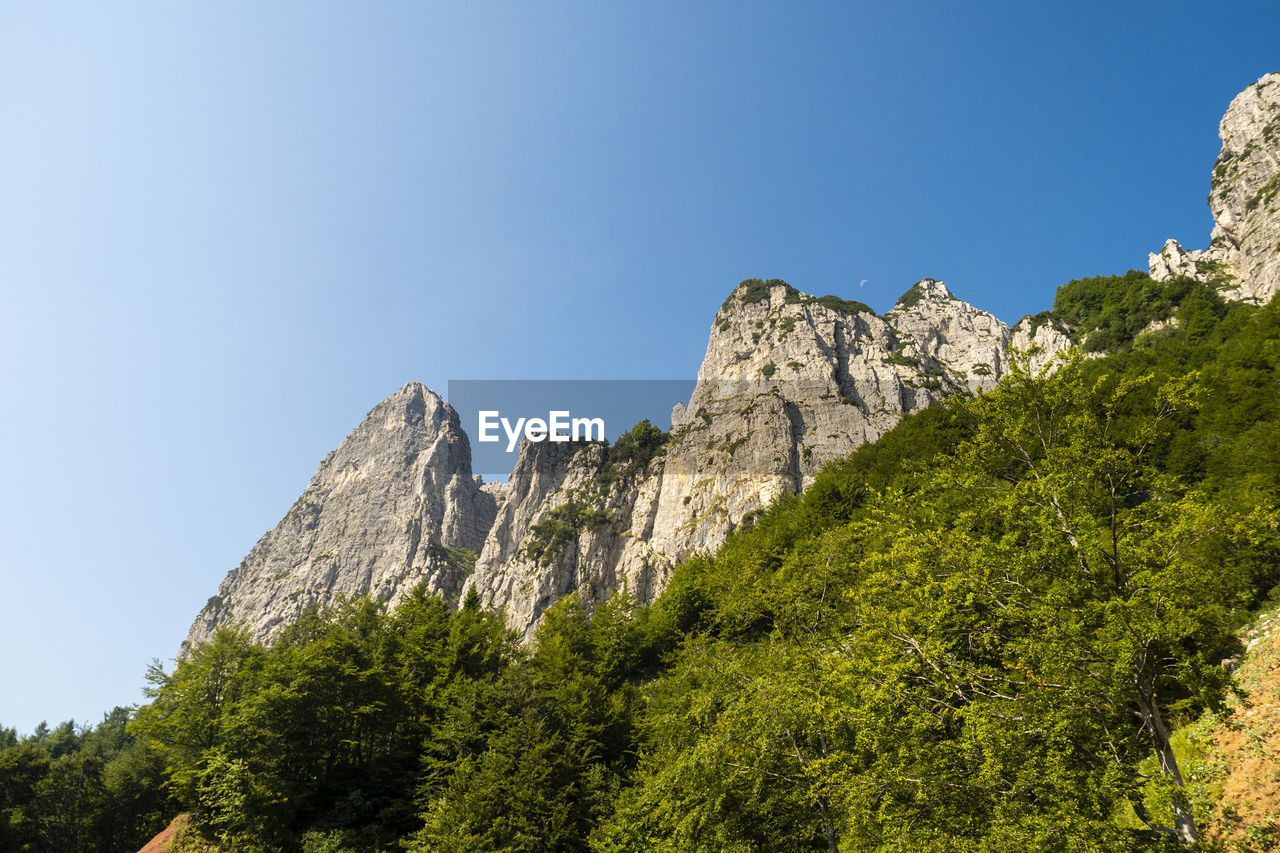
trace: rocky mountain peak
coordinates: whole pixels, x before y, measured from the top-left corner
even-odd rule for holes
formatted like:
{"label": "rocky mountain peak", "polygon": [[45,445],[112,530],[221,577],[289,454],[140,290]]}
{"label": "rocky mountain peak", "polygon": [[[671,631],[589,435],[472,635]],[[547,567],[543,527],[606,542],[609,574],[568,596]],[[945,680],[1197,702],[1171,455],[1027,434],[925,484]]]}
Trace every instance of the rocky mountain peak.
{"label": "rocky mountain peak", "polygon": [[917,282],[898,299],[893,310],[911,308],[922,301],[939,302],[957,299],[947,287],[944,282],[930,278],[924,278]]}
{"label": "rocky mountain peak", "polygon": [[1183,275],[1215,284],[1227,298],[1265,304],[1280,288],[1280,73],[1270,73],[1234,97],[1218,128],[1222,146],[1212,173],[1209,204],[1215,222],[1207,250],[1184,250],[1176,240],[1168,240],[1159,252],[1149,255],[1150,274],[1159,281]]}
{"label": "rocky mountain peak", "polygon": [[1005,355],[1010,339],[1010,329],[995,316],[955,297],[943,282],[927,278],[920,280],[900,298],[884,319],[904,338],[915,342],[920,354],[927,360],[928,369],[947,377],[956,388],[973,392],[992,389],[1004,372]]}
{"label": "rocky mountain peak", "polygon": [[255,639],[267,639],[312,603],[326,604],[341,596],[371,595],[390,602],[420,581],[449,598],[456,595],[486,537],[497,509],[494,495],[475,481],[470,468],[470,445],[454,410],[437,394],[419,383],[409,383],[373,408],[337,449],[325,456],[307,488],[276,527],[266,533],[237,568],[232,570],[195,620],[183,648],[207,640],[218,625],[234,623],[248,627]]}
{"label": "rocky mountain peak", "polygon": [[374,411],[382,410],[387,415],[382,428],[390,430],[400,428],[418,428],[430,422],[435,427],[440,418],[448,416],[449,407],[439,395],[419,382],[409,382],[380,404]]}
{"label": "rocky mountain peak", "polygon": [[699,381],[688,410],[695,412],[697,404],[721,395],[743,393],[746,383],[819,383],[825,391],[835,393],[836,367],[832,359],[835,336],[887,335],[887,327],[867,305],[833,296],[816,297],[803,293],[783,281],[751,279],[737,286],[718,313],[710,333],[706,353],[698,375]]}
{"label": "rocky mountain peak", "polygon": [[1009,349],[1011,356],[1016,354],[1025,358],[1027,368],[1034,374],[1057,370],[1061,354],[1076,344],[1069,330],[1059,321],[1043,314],[1036,316],[1030,315],[1022,318],[1011,330]]}
{"label": "rocky mountain peak", "polygon": [[590,608],[622,589],[641,602],[658,596],[676,562],[722,543],[731,531],[780,496],[805,489],[822,466],[889,431],[905,415],[952,395],[991,387],[1005,371],[1009,329],[996,318],[955,297],[942,282],[927,278],[913,286],[884,318],[857,300],[806,294],[780,280],[749,279],[736,286],[717,313],[692,398],[673,412],[671,433],[659,450],[639,463],[614,460],[604,444],[525,443],[506,486],[479,483],[470,471],[470,445],[451,406],[420,383],[409,383],[378,405],[324,462],[296,505],[227,578],[193,625],[187,645],[206,640],[220,624],[246,624],[258,639],[269,638],[311,603],[364,593],[391,602],[420,582],[452,601],[473,587],[485,605],[505,610],[510,626],[529,637],[547,606],[572,591]]}
{"label": "rocky mountain peak", "polygon": [[545,607],[571,590],[590,608],[623,587],[640,602],[659,595],[674,565],[694,553],[720,545],[732,530],[780,496],[805,489],[822,466],[881,436],[904,416],[950,395],[990,386],[1003,374],[1009,330],[998,319],[954,297],[943,283],[926,279],[908,292],[916,295],[883,318],[863,303],[832,295],[815,297],[778,280],[750,279],[735,287],[716,314],[693,395],[673,412],[671,434],[660,455],[628,479],[600,488],[594,477],[607,453],[594,446],[575,453],[526,446],[512,476],[507,498],[470,581],[486,605],[504,609],[512,627],[529,637]]}

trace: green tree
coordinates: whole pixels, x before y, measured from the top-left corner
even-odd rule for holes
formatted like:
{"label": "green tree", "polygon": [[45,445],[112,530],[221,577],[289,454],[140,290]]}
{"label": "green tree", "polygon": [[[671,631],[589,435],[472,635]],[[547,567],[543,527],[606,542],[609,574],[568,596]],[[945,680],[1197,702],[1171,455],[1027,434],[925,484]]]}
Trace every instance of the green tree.
{"label": "green tree", "polygon": [[630,770],[636,695],[625,681],[651,658],[650,633],[630,617],[632,610],[621,597],[603,607],[599,623],[593,623],[573,595],[551,607],[539,628],[532,652],[488,683],[470,685],[464,700],[456,703],[430,743],[422,790],[424,828],[412,837],[409,850],[586,851],[589,832],[610,809],[622,777]]}
{"label": "green tree", "polygon": [[165,780],[156,754],[126,731],[131,712],[127,708],[115,708],[94,728],[81,728],[69,720],[52,729],[42,725],[34,735],[0,750],[0,850],[111,853],[136,850],[165,824],[174,807],[164,792]]}
{"label": "green tree", "polygon": [[261,670],[262,650],[250,642],[246,632],[222,627],[211,641],[198,647],[169,674],[156,660],[148,669],[147,678],[150,684],[146,691],[152,701],[139,709],[131,725],[131,731],[150,740],[165,756],[173,787],[184,802],[194,803],[207,767],[208,756],[223,740],[227,724],[224,714],[244,697],[252,695],[258,685],[256,677]]}
{"label": "green tree", "polygon": [[0,750],[0,849],[15,851],[33,849],[38,837],[38,828],[32,806],[39,785],[48,774],[51,762],[47,753],[32,738]]}
{"label": "green tree", "polygon": [[1139,764],[1154,752],[1171,807],[1169,816],[1146,815],[1152,833],[1191,843],[1197,836],[1168,734],[1172,724],[1220,706],[1231,682],[1218,662],[1236,649],[1235,631],[1273,569],[1275,512],[1265,501],[1192,488],[1161,471],[1157,453],[1194,413],[1196,392],[1188,380],[1153,389],[1148,380],[1086,379],[1086,364],[1077,358],[1049,380],[1018,371],[995,392],[963,405],[971,433],[955,448],[932,455],[928,465],[897,464],[879,491],[845,496],[837,484],[773,509],[758,526],[671,586],[683,598],[699,587],[715,609],[698,619],[705,634],[686,643],[673,670],[648,690],[644,761],[616,813],[593,838],[599,850],[1122,850],[1148,843],[1114,820],[1118,805],[1141,800]]}
{"label": "green tree", "polygon": [[[1270,507],[1242,515],[1154,470],[1146,457],[1179,411],[1193,407],[1193,388],[1184,380],[1159,389],[1147,418],[1118,427],[1116,413],[1143,380],[1086,384],[1078,358],[1049,381],[1020,372],[974,406],[979,414],[977,435],[910,496],[888,491],[865,524],[867,577],[851,595],[859,628],[854,657],[881,665],[850,674],[874,681],[889,675],[921,710],[898,720],[931,720],[930,737],[948,745],[951,760],[920,779],[945,799],[944,786],[971,785],[982,810],[1010,815],[1006,826],[1022,826],[1010,842],[1053,837],[1056,825],[1081,831],[1084,817],[1105,833],[1115,801],[1128,797],[1147,821],[1135,794],[1136,764],[1153,748],[1171,795],[1173,826],[1149,825],[1188,844],[1198,840],[1194,817],[1181,790],[1185,782],[1170,743],[1170,719],[1220,707],[1231,682],[1218,662],[1236,649],[1235,631],[1256,590],[1257,549],[1267,546],[1277,523]],[[1047,818],[1033,827],[1009,814],[1012,808]]]}

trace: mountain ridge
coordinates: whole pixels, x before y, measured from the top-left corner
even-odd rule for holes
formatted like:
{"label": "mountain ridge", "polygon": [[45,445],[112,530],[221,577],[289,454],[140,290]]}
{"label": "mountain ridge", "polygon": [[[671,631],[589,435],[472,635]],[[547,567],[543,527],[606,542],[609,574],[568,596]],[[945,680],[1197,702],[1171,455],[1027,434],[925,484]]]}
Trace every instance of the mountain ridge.
{"label": "mountain ridge", "polygon": [[[1012,326],[958,298],[940,281],[926,277],[907,289],[883,316],[856,300],[807,294],[781,280],[747,279],[734,288],[715,315],[692,397],[672,410],[670,431],[644,463],[602,483],[611,452],[605,447],[525,443],[506,484],[481,484],[471,471],[469,439],[447,401],[413,382],[379,404],[324,462],[297,504],[225,579],[192,625],[183,653],[225,624],[245,625],[256,639],[268,639],[310,605],[366,594],[393,604],[418,582],[453,603],[474,592],[484,606],[505,611],[509,626],[528,639],[548,606],[573,591],[590,610],[622,590],[643,605],[660,594],[676,563],[722,544],[731,531],[781,496],[806,490],[820,468],[884,434],[904,417],[956,394],[978,394],[995,388],[1017,352],[1034,372],[1051,369],[1057,355],[1078,342],[1093,353],[1110,340],[1127,341],[1175,322],[1170,309],[1140,329],[1078,332],[1057,310],[1023,318]],[[1208,282],[1224,299],[1263,303],[1280,288],[1280,73],[1266,75],[1235,97],[1219,125],[1223,148],[1213,171],[1209,202],[1216,221],[1208,250],[1184,251],[1175,239],[1149,257],[1150,279],[1155,283]],[[376,431],[370,421],[410,402],[423,417]],[[1083,283],[1078,299],[1103,301]],[[1085,317],[1103,310],[1082,303]]]}
{"label": "mountain ridge", "polygon": [[[733,528],[781,495],[803,491],[821,466],[889,430],[902,416],[955,394],[991,389],[1006,369],[1011,329],[992,315],[956,298],[940,280],[921,279],[883,317],[861,303],[834,296],[814,297],[778,280],[749,279],[735,287],[713,320],[697,385],[687,404],[676,405],[668,441],[657,459],[606,491],[592,486],[608,452],[600,446],[523,442],[508,482],[483,484],[470,471],[470,440],[452,408],[439,394],[413,381],[377,405],[324,461],[296,504],[227,577],[197,617],[182,650],[209,639],[219,625],[243,625],[258,639],[269,639],[311,604],[327,605],[341,596],[370,595],[392,603],[419,582],[454,603],[474,589],[484,605],[506,610],[512,628],[529,637],[545,607],[574,590],[591,606],[623,589],[643,603],[656,598],[677,561],[720,544]],[[529,558],[535,528],[585,499],[597,513],[609,513],[610,522],[574,528],[570,539]],[[390,463],[398,454],[409,463],[409,475]],[[474,553],[474,573],[459,554],[458,549]],[[430,452],[437,445],[452,448],[448,455]],[[423,466],[431,458],[444,467]]]}

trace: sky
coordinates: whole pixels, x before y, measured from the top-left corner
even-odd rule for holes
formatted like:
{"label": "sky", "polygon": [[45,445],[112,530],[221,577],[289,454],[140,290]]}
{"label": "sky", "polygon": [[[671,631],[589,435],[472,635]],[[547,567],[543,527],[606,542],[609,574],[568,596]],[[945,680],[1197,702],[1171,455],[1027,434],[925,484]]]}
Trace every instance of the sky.
{"label": "sky", "polygon": [[693,377],[716,309],[740,279],[780,277],[809,294],[834,293],[885,310],[920,277],[942,278],[957,295],[1010,321],[1051,306],[1055,286],[1073,278],[1142,269],[1168,236],[1203,248],[1212,223],[1205,201],[1221,116],[1234,94],[1280,65],[1280,7],[1274,3],[600,2],[0,3],[0,695],[0,724],[29,733],[40,720],[94,722],[114,706],[139,703],[149,661],[171,662],[194,616],[219,583],[300,494],[319,462],[377,402],[414,379],[443,392],[450,379],[632,379]]}

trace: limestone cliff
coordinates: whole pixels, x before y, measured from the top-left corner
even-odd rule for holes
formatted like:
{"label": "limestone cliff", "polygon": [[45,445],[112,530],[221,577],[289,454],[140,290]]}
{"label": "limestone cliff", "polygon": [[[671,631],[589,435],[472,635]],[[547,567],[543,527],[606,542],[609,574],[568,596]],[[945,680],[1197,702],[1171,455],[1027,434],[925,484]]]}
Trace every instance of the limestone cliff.
{"label": "limestone cliff", "polygon": [[1161,250],[1148,256],[1151,277],[1162,280],[1181,275],[1216,283],[1227,298],[1265,304],[1280,288],[1280,73],[1271,73],[1244,90],[1231,103],[1219,126],[1222,147],[1212,174],[1209,203],[1215,222],[1207,250],[1184,250],[1176,240],[1169,239]]}
{"label": "limestone cliff", "polygon": [[326,456],[305,491],[275,528],[265,534],[236,569],[231,571],[197,617],[183,646],[184,650],[208,639],[218,625],[233,624],[247,627],[255,639],[268,639],[311,603],[329,603],[339,595],[368,595],[394,603],[402,593],[424,580],[433,591],[454,599],[471,569],[471,561],[482,546],[496,513],[496,498],[471,476],[469,442],[453,409],[436,394],[418,383],[410,383],[374,408],[337,449]]}
{"label": "limestone cliff", "polygon": [[[699,551],[716,548],[736,526],[780,496],[804,489],[823,465],[882,435],[905,415],[950,395],[992,388],[1005,370],[1009,329],[995,317],[955,298],[941,282],[926,279],[910,289],[884,318],[857,302],[807,295],[781,282],[748,281],[736,288],[717,314],[692,398],[673,412],[671,435],[659,454],[643,467],[601,489],[599,472],[607,462],[607,450],[594,445],[580,452],[527,443],[511,478],[509,496],[483,549],[470,582],[486,605],[506,610],[511,626],[528,635],[547,605],[572,590],[590,607],[622,588],[639,601],[650,601],[661,591],[675,563]],[[577,524],[550,553],[540,545],[558,525]]]}
{"label": "limestone cliff", "polygon": [[474,588],[485,605],[504,609],[510,625],[528,637],[547,606],[572,591],[593,608],[620,590],[645,603],[659,595],[676,563],[699,551],[713,549],[737,526],[778,497],[804,489],[823,465],[882,435],[907,414],[954,394],[992,388],[1005,371],[1009,329],[995,317],[955,298],[942,283],[927,278],[911,288],[883,318],[861,303],[804,294],[784,283],[753,280],[736,287],[716,316],[690,403],[676,407],[669,436],[653,430],[640,437],[641,445],[526,442],[507,484],[479,484],[471,477],[469,444],[451,407],[422,385],[410,384],[377,407],[325,461],[295,506],[228,577],[195,621],[184,647],[206,640],[219,624],[244,624],[257,639],[267,639],[312,603],[368,593],[390,603],[419,582],[452,601]]}
{"label": "limestone cliff", "polygon": [[942,283],[927,279],[910,289],[884,318],[864,305],[831,297],[815,298],[779,282],[749,282],[736,289],[717,315],[690,403],[674,412],[672,446],[667,452],[653,545],[678,560],[697,549],[717,546],[732,527],[779,495],[804,489],[823,465],[882,435],[904,415],[955,393],[993,387],[1002,374],[1009,329],[995,317],[953,297]]}
{"label": "limestone cliff", "polygon": [[[486,606],[504,609],[510,626],[528,637],[546,607],[574,591],[588,608],[601,604],[620,589],[640,601],[651,601],[667,578],[672,562],[650,547],[662,461],[661,451],[638,458],[620,458],[617,447],[610,448],[602,443],[521,443],[519,459],[509,479],[508,496],[480,553],[474,572],[464,589],[474,588]],[[654,428],[657,442],[665,438]]]}
{"label": "limestone cliff", "polygon": [[1053,371],[1058,358],[1067,350],[1076,344],[1069,330],[1061,322],[1049,316],[1041,315],[1023,317],[1011,330],[1010,351],[1024,354],[1027,360],[1027,366],[1033,374],[1039,374],[1047,370]]}

